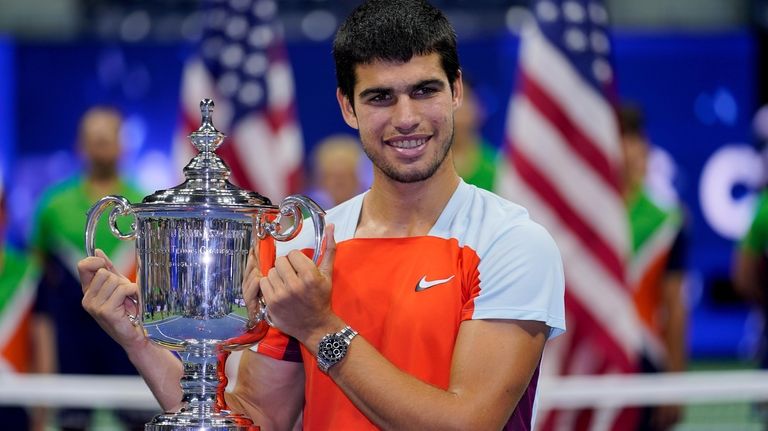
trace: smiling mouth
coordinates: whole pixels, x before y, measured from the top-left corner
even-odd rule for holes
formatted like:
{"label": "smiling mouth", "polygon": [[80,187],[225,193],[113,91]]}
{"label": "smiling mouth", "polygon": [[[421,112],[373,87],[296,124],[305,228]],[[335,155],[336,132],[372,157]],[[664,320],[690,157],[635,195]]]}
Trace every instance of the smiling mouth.
{"label": "smiling mouth", "polygon": [[393,147],[401,149],[411,149],[416,148],[423,145],[427,142],[428,138],[420,138],[418,139],[394,140],[387,141],[387,144]]}

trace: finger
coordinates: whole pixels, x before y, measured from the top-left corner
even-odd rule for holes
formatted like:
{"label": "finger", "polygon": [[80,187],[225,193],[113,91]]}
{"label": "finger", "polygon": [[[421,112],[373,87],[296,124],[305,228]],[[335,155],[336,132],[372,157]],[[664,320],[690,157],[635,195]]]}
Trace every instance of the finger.
{"label": "finger", "polygon": [[258,241],[254,241],[254,245],[249,249],[249,252],[246,265],[246,275],[252,274],[259,277],[263,276],[261,269],[261,265],[259,256],[258,245]]}
{"label": "finger", "polygon": [[255,279],[257,280],[263,276],[260,269],[260,265],[258,255],[258,253],[253,247],[249,249],[248,256],[246,260],[246,265],[244,273],[244,279],[247,280]]}
{"label": "finger", "polygon": [[290,252],[287,256],[296,274],[315,277],[314,276],[318,270],[325,278],[330,278],[333,262],[335,255],[336,244],[333,237],[334,227],[332,224],[327,226],[326,232],[321,247],[321,254],[319,266],[315,264],[312,260],[303,253],[295,250]]}
{"label": "finger", "polygon": [[322,249],[319,266],[318,267],[320,271],[325,277],[330,279],[332,275],[333,264],[335,259],[336,248],[336,244],[334,236],[335,228],[335,224],[328,224],[326,227],[324,243]]}
{"label": "finger", "polygon": [[106,275],[111,273],[102,267],[93,273],[88,283],[83,283],[83,298],[81,302],[86,310],[92,310],[96,304],[94,299],[101,288],[101,286],[107,279]]}
{"label": "finger", "polygon": [[[111,292],[100,305],[101,310],[108,315],[113,315],[113,311],[120,311],[124,315],[131,314],[135,316],[137,311],[137,308],[131,300],[130,297],[136,294],[136,286],[131,283],[118,282],[114,287]],[[125,306],[129,303],[131,304],[127,307]]]}
{"label": "finger", "polygon": [[[268,275],[260,279],[259,284],[260,291],[266,303],[272,303],[273,297],[275,290],[270,279]],[[274,271],[270,271],[271,274]]]}
{"label": "finger", "polygon": [[84,293],[91,284],[94,277],[99,269],[106,267],[106,263],[102,257],[88,257],[79,261],[77,267],[82,289]]}
{"label": "finger", "polygon": [[134,300],[132,295],[128,295],[123,301],[123,305],[127,313],[132,316],[138,317],[139,310],[137,302]]}
{"label": "finger", "polygon": [[84,296],[90,300],[94,299],[98,296],[104,285],[114,275],[105,268],[102,267],[97,270],[92,278],[90,282],[86,287],[84,291]]}
{"label": "finger", "polygon": [[243,297],[245,301],[246,307],[250,312],[255,312],[259,307],[258,300],[261,290],[260,285],[260,281],[263,277],[255,275],[251,273],[245,276],[246,277],[243,283]]}
{"label": "finger", "polygon": [[266,294],[267,291],[273,293],[284,289],[285,285],[281,274],[277,267],[283,264],[277,262],[286,260],[286,257],[281,257],[276,260],[275,267],[269,270],[268,275],[261,280],[267,279],[269,283],[265,292],[265,284],[261,284],[262,293]]}
{"label": "finger", "polygon": [[112,272],[118,274],[113,263],[109,258],[104,251],[100,249],[96,249],[95,251],[95,255],[104,259],[106,264],[105,264],[107,269]]}
{"label": "finger", "polygon": [[258,293],[258,288],[259,280],[263,277],[252,274],[254,273],[250,273],[245,275],[243,282],[243,295],[247,298],[251,297]]}
{"label": "finger", "polygon": [[279,275],[280,280],[284,286],[290,286],[294,285],[300,281],[297,273],[300,272],[301,265],[294,264],[297,261],[302,262],[301,259],[309,263],[311,269],[313,266],[310,260],[302,253],[298,251],[292,251],[287,256],[278,258],[276,259],[274,268]]}
{"label": "finger", "polygon": [[95,279],[99,280],[100,283],[98,289],[95,289],[92,297],[94,304],[99,305],[108,301],[118,287],[123,282],[122,278],[114,274],[103,268],[99,270]]}
{"label": "finger", "polygon": [[100,268],[96,273],[85,291],[81,302],[85,310],[86,310],[91,314],[98,313],[102,306],[106,298],[105,291],[109,292],[113,291],[116,284],[117,277],[105,268]]}
{"label": "finger", "polygon": [[99,257],[103,258],[106,263],[106,268],[111,272],[128,281],[130,280],[116,268],[114,264],[104,251],[100,249],[96,249],[95,253]]}
{"label": "finger", "polygon": [[123,302],[123,306],[127,314],[138,317],[140,311],[139,306],[137,299],[139,295],[138,289],[138,285],[134,283],[121,283],[118,287],[119,293],[120,291],[120,296],[124,296]]}

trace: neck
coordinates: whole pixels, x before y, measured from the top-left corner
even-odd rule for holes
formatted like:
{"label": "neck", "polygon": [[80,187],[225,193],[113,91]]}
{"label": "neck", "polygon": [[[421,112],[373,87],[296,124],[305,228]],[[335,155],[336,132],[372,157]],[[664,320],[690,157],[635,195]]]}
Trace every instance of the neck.
{"label": "neck", "polygon": [[101,176],[90,175],[86,177],[85,183],[87,192],[93,196],[100,197],[116,192],[119,184],[119,179],[117,175]]}
{"label": "neck", "polygon": [[460,152],[464,150],[477,147],[475,144],[480,142],[481,138],[479,134],[472,131],[454,131],[454,141],[451,149],[455,152]]}
{"label": "neck", "polygon": [[447,158],[433,176],[423,181],[411,183],[402,183],[391,180],[379,171],[375,171],[373,184],[364,201],[355,237],[405,237],[426,235],[435,223],[459,184],[460,179],[453,167],[452,161]]}
{"label": "neck", "polygon": [[627,181],[623,184],[622,191],[622,196],[625,202],[629,202],[633,198],[642,190],[643,185],[641,181]]}

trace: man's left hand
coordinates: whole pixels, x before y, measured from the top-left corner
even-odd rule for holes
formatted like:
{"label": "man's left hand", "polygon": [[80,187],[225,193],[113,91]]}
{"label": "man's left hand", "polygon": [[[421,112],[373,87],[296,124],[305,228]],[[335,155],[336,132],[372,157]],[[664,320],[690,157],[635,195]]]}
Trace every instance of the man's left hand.
{"label": "man's left hand", "polygon": [[276,259],[275,265],[266,276],[260,279],[259,284],[273,324],[283,332],[296,338],[311,350],[323,335],[329,332],[335,332],[344,326],[340,319],[331,311],[332,272],[336,249],[333,223],[326,226],[326,232],[319,265],[315,265],[313,261],[302,252],[295,250]]}

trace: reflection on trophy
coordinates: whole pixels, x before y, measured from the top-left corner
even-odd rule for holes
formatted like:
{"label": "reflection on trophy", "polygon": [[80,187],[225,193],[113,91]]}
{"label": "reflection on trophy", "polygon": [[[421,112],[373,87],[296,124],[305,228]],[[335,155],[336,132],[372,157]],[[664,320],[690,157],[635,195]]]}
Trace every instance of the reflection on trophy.
{"label": "reflection on trophy", "polygon": [[[207,98],[201,102],[202,125],[189,137],[199,152],[184,169],[186,180],[178,186],[156,192],[134,205],[121,196],[105,196],[89,210],[85,237],[88,256],[94,256],[94,232],[101,214],[111,206],[109,221],[113,234],[124,240],[135,239],[138,265],[139,316],[129,316],[137,325],[141,325],[150,340],[166,348],[179,352],[183,362],[184,374],[180,382],[183,390],[183,407],[180,412],[157,415],[146,426],[146,431],[189,430],[246,430],[259,429],[248,418],[225,411],[216,400],[223,394],[224,378],[223,364],[218,359],[230,351],[249,347],[263,338],[269,326],[266,305],[249,317],[243,296],[242,285],[249,250],[254,247],[263,264],[270,265],[274,262],[274,240],[286,241],[295,237],[302,228],[303,215],[308,214],[314,225],[314,260],[318,260],[324,231],[324,211],[308,198],[296,195],[286,197],[278,207],[257,193],[241,189],[229,182],[229,169],[215,152],[225,137],[212,124],[213,102]],[[116,225],[117,217],[126,215],[134,217],[133,231],[123,234]]]}

